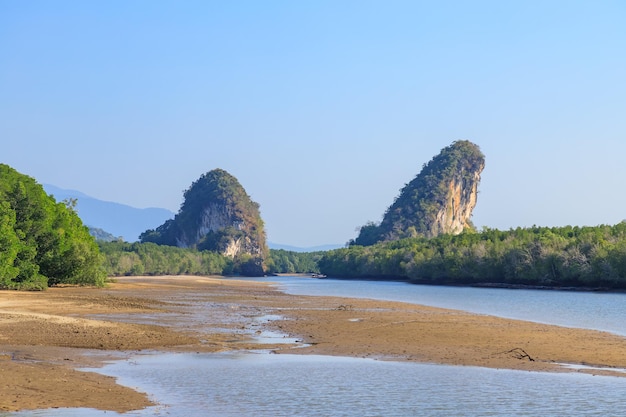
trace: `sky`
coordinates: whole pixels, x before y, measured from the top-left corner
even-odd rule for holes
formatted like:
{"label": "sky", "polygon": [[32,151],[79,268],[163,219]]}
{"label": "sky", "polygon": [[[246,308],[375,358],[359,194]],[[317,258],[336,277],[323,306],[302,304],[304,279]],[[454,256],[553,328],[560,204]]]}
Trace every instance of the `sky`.
{"label": "sky", "polygon": [[457,139],[475,142],[487,157],[472,222],[478,227],[505,229],[517,227],[614,224],[626,219],[626,3],[622,0],[427,1],[411,0],[222,1],[126,0],[88,1],[0,0],[0,161],[42,183],[79,191],[99,199],[140,207],[162,207],[178,212],[185,190],[204,173],[219,167],[235,176],[260,208],[270,242],[302,247],[347,243],[367,221],[379,221],[402,187],[418,174],[424,164]]}

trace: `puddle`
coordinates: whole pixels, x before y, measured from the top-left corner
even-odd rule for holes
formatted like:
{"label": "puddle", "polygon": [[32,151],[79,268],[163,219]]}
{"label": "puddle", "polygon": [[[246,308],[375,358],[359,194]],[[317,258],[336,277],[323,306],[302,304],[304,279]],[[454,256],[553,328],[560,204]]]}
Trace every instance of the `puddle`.
{"label": "puddle", "polygon": [[254,341],[260,344],[297,344],[301,343],[301,339],[290,337],[282,333],[273,331],[268,331],[266,330],[254,335]]}
{"label": "puddle", "polygon": [[275,321],[284,320],[283,315],[268,313],[266,309],[259,307],[242,306],[235,303],[220,303],[203,301],[201,296],[193,294],[183,294],[180,299],[173,300],[176,304],[176,311],[158,311],[146,313],[118,314],[100,314],[90,315],[92,319],[123,322],[136,324],[161,325],[184,328],[197,332],[201,335],[224,334],[236,335],[232,342],[251,342],[261,344],[293,344],[297,345],[301,342],[298,338],[292,337],[278,331],[266,329],[266,324]]}
{"label": "puddle", "polygon": [[[301,343],[301,340],[297,338],[288,336],[284,333],[277,331],[265,329],[263,325],[275,321],[285,320],[286,319],[282,316],[274,314],[265,314],[260,316],[254,317],[252,319],[251,329],[254,333],[252,335],[254,342],[261,344],[297,344]],[[255,328],[259,328],[256,331]]]}

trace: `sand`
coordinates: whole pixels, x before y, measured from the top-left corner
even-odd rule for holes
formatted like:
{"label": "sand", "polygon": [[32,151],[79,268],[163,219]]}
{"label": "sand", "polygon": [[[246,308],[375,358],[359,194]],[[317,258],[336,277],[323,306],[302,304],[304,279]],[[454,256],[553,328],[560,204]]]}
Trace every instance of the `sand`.
{"label": "sand", "polygon": [[[79,369],[101,366],[106,360],[120,359],[142,350],[212,352],[228,350],[269,349],[276,353],[336,355],[457,365],[553,372],[589,372],[626,377],[618,370],[626,367],[626,338],[603,332],[567,328],[403,303],[331,297],[294,296],[285,294],[266,284],[216,278],[175,276],[171,277],[121,277],[104,289],[76,287],[52,288],[44,292],[0,291],[0,372],[3,376],[0,391],[0,411],[8,411],[57,407],[84,407],[124,412],[152,405],[147,394],[117,384],[115,379]],[[265,327],[298,338],[300,344],[258,344],[253,337]],[[602,370],[574,370],[561,364],[576,364],[597,367]],[[282,316],[281,320],[260,322],[258,318],[269,314]]]}

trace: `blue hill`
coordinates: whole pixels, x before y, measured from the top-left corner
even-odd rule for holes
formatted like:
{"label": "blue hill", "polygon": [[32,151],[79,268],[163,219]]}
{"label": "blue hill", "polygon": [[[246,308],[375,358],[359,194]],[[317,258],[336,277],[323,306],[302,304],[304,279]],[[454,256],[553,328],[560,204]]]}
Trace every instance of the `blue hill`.
{"label": "blue hill", "polygon": [[280,249],[288,251],[297,252],[309,252],[326,251],[340,248],[345,246],[344,245],[332,244],[324,245],[309,247],[300,247],[270,242],[268,242],[268,246],[272,249],[280,250]]}
{"label": "blue hill", "polygon": [[163,208],[147,208],[141,209],[122,204],[100,200],[87,195],[79,191],[62,189],[48,184],[42,184],[48,194],[52,194],[58,202],[72,197],[77,200],[76,208],[79,216],[86,226],[101,229],[117,237],[122,237],[125,241],[132,242],[137,241],[140,234],[149,229],[153,229],[159,226],[169,219],[173,218],[175,213]]}

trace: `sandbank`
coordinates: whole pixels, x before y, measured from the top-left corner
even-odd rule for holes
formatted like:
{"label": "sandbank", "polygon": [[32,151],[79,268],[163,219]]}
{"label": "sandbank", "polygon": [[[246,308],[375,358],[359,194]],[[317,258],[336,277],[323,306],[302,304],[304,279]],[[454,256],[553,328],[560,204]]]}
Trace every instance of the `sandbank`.
{"label": "sandbank", "polygon": [[[276,353],[332,355],[536,371],[563,372],[589,372],[626,377],[620,370],[626,367],[626,338],[605,332],[568,328],[404,303],[333,297],[296,296],[282,293],[269,284],[212,277],[169,276],[165,277],[120,277],[104,289],[77,287],[51,288],[44,292],[0,291],[0,372],[4,376],[0,393],[0,411],[62,407],[84,407],[123,412],[143,408],[152,404],[147,395],[117,384],[114,378],[77,369],[97,366],[111,359],[123,358],[142,350],[212,352],[228,350],[267,349]],[[296,344],[261,344],[253,337],[265,328],[279,331],[300,341]],[[602,370],[566,368],[560,364],[588,365]],[[258,320],[269,315],[283,317],[277,321]]]}

